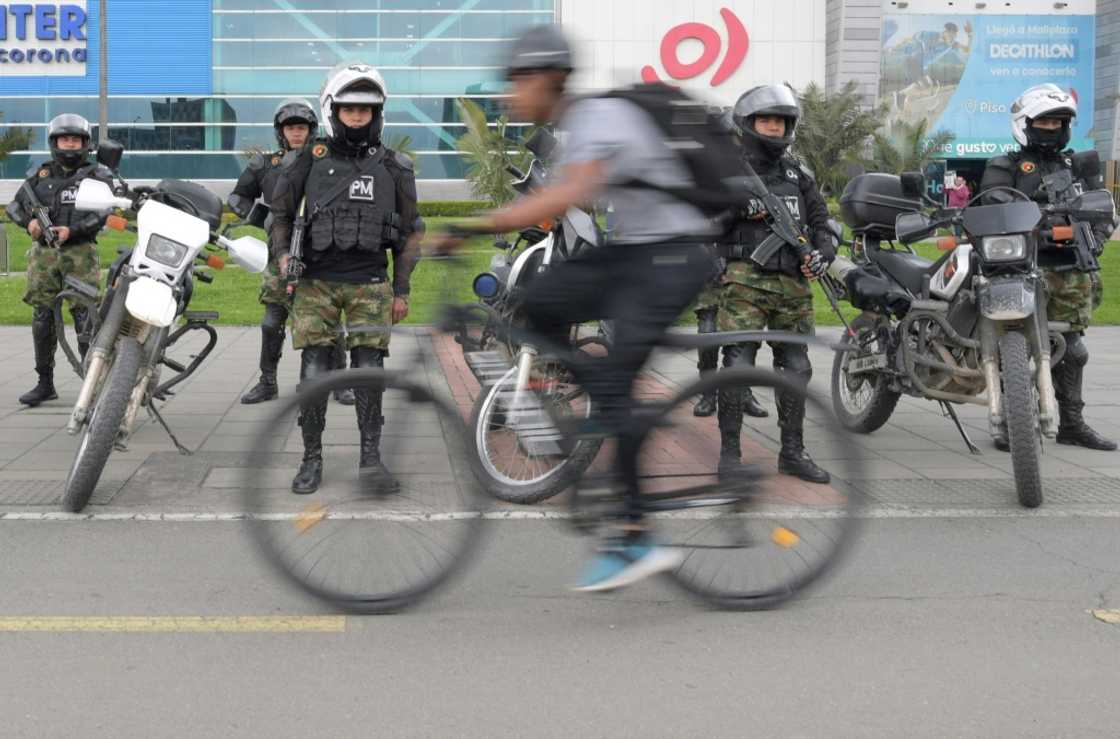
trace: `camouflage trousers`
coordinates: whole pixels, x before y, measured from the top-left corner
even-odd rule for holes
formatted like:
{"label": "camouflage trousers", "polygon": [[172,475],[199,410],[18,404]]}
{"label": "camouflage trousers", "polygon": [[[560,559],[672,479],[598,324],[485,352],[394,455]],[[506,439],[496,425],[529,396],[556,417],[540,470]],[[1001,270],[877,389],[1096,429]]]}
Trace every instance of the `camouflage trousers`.
{"label": "camouflage trousers", "polygon": [[392,318],[393,290],[387,281],[376,283],[349,283],[311,279],[301,280],[296,291],[291,313],[293,326],[293,346],[297,350],[312,346],[332,346],[341,332],[344,314],[348,338],[348,348],[367,347],[385,350],[389,347]]}
{"label": "camouflage trousers", "polygon": [[732,261],[728,265],[719,287],[717,325],[718,331],[755,330],[766,329],[812,335],[815,328],[811,289],[807,280],[778,273],[763,272],[747,261]]}
{"label": "camouflage trousers", "polygon": [[278,304],[287,306],[289,299],[287,291],[287,280],[280,272],[278,263],[274,259],[270,259],[266,269],[262,275],[262,281],[258,300],[262,304]]}
{"label": "camouflage trousers", "polygon": [[58,293],[65,288],[65,277],[71,276],[98,288],[100,283],[100,267],[96,245],[91,243],[64,247],[55,249],[36,244],[28,251],[27,286],[23,301],[34,307],[51,307]]}
{"label": "camouflage trousers", "polygon": [[1071,323],[1071,331],[1078,332],[1086,330],[1090,324],[1092,313],[1100,304],[1103,293],[1098,273],[1089,273],[1074,271],[1057,272],[1044,268],[1043,272],[1047,293],[1047,320]]}
{"label": "camouflage trousers", "polygon": [[705,311],[714,310],[718,309],[720,294],[720,284],[713,284],[705,287],[698,297],[695,306],[695,312],[698,314]]}

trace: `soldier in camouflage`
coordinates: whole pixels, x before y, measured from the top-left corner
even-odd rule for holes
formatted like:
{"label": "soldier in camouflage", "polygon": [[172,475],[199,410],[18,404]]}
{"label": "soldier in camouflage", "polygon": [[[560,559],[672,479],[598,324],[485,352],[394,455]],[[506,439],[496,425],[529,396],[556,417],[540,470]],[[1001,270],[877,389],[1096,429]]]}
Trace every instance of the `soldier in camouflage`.
{"label": "soldier in camouflage", "polygon": [[[754,250],[770,233],[761,202],[749,202],[720,251],[727,263],[719,288],[717,327],[719,331],[767,329],[811,335],[815,330],[810,280],[820,277],[836,254],[828,225],[828,209],[810,172],[788,153],[800,113],[797,98],[789,87],[776,85],[755,87],[740,97],[731,113],[743,145],[743,154],[773,194],[784,201],[791,215],[807,229],[813,252],[801,259],[789,246],[780,250],[763,266],[749,259]],[[803,444],[804,397],[778,393],[776,400],[781,439],[779,471],[813,483],[827,483],[831,477],[808,456]],[[721,435],[720,471],[733,473],[741,464],[741,432],[745,394],[744,390],[721,390],[718,399],[718,422]],[[805,386],[813,374],[806,345],[771,343],[775,369]],[[753,365],[760,344],[752,342],[723,347],[724,366]]]}
{"label": "soldier in camouflage", "polygon": [[[231,210],[241,218],[246,218],[258,198],[269,204],[285,155],[302,149],[315,135],[318,125],[318,118],[308,102],[297,97],[281,101],[275,112],[273,126],[279,149],[273,152],[254,154],[238,180],[228,200]],[[260,381],[240,399],[243,404],[254,404],[274,399],[278,396],[277,368],[282,352],[291,299],[287,292],[285,279],[274,259],[269,262],[263,277],[259,299],[266,309],[261,323],[262,341],[260,360]],[[339,336],[332,359],[332,369],[346,368],[346,342],[344,336]],[[335,392],[335,399],[347,405],[354,405],[354,394],[348,389]]]}
{"label": "soldier in camouflage", "polygon": [[[30,199],[21,189],[7,209],[10,219],[29,233],[34,243],[28,254],[27,287],[23,300],[33,308],[32,328],[38,384],[19,398],[19,402],[32,407],[57,398],[53,373],[57,339],[53,313],[53,304],[58,293],[64,289],[66,276],[71,276],[97,288],[100,281],[100,269],[95,237],[106,221],[100,214],[75,210],[76,195],[80,181],[89,176],[112,184],[112,175],[103,167],[88,160],[91,143],[90,124],[82,116],[64,113],[54,118],[48,125],[48,140],[53,159],[32,170],[27,181],[41,204],[48,209],[58,241],[57,249],[47,246],[38,223],[34,218]],[[79,339],[79,350],[84,358],[89,338],[84,333],[88,311],[72,304],[70,310]]]}
{"label": "soldier in camouflage", "polygon": [[[1078,272],[1073,251],[1040,242],[1038,260],[1047,288],[1047,320],[1070,323],[1070,330],[1065,334],[1066,352],[1061,362],[1051,370],[1059,409],[1058,443],[1105,451],[1117,450],[1117,444],[1089,427],[1083,417],[1083,375],[1089,354],[1082,337],[1090,323],[1092,312],[1100,305],[1101,289],[1098,272]],[[1071,137],[1071,123],[1077,112],[1076,99],[1053,84],[1044,84],[1027,89],[1012,106],[1012,132],[1020,147],[1019,151],[989,160],[979,189],[985,202],[1000,202],[998,192],[985,192],[1000,186],[1015,188],[1043,204],[1049,201],[1042,182],[1045,176],[1059,170],[1074,168],[1073,151],[1066,149]],[[1073,170],[1074,183],[1085,191],[1104,187],[1099,173],[1088,178]],[[996,429],[993,441],[998,449],[1009,452],[1007,430]],[[1111,235],[1111,226],[1094,226],[1094,233],[1101,247]]]}
{"label": "soldier in camouflage", "polygon": [[[305,270],[295,292],[292,314],[294,347],[301,352],[301,382],[329,371],[332,348],[345,321],[353,367],[381,367],[388,352],[391,326],[407,317],[411,273],[415,266],[414,249],[408,247],[411,235],[423,228],[417,210],[415,178],[411,159],[382,145],[386,85],[376,69],[359,62],[338,64],[328,75],[319,98],[326,137],[315,141],[285,164],[273,194],[271,248],[283,274],[287,269],[293,222],[303,201],[308,222],[304,245]],[[355,391],[357,421],[360,433],[360,475],[378,493],[393,492],[400,488],[381,461],[379,445],[383,426],[382,391],[364,387]],[[316,492],[322,480],[322,443],[327,401],[302,405],[299,420],[304,447],[303,461],[291,487],[295,494]],[[393,280],[388,278],[389,252],[393,253]]]}

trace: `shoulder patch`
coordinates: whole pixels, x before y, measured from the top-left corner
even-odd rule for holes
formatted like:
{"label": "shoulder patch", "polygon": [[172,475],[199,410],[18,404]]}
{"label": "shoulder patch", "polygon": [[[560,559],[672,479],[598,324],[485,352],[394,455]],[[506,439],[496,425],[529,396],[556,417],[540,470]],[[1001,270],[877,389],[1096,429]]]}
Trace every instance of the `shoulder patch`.
{"label": "shoulder patch", "polygon": [[38,170],[37,175],[40,178],[46,178],[50,176],[50,171],[48,167],[44,166]]}
{"label": "shoulder patch", "polygon": [[328,147],[323,143],[318,143],[312,148],[311,152],[313,157],[317,159],[322,159],[327,155],[328,151]]}
{"label": "shoulder patch", "polygon": [[274,154],[271,159],[271,166],[275,167],[280,165],[282,161],[282,157],[278,154]]}
{"label": "shoulder patch", "polygon": [[1020,171],[1025,174],[1030,174],[1034,172],[1037,168],[1036,164],[1029,160],[1023,160],[1020,165]]}

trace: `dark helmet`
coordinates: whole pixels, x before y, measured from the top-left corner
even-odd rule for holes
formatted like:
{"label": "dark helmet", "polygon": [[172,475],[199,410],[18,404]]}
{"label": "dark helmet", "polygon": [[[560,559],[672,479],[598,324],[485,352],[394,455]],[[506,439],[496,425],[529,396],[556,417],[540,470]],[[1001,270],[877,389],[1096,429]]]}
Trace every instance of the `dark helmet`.
{"label": "dark helmet", "polygon": [[552,70],[570,72],[574,69],[572,49],[567,39],[558,27],[552,24],[535,26],[528,29],[513,43],[506,66],[506,78],[521,73]]}
{"label": "dark helmet", "polygon": [[[91,128],[88,120],[77,114],[62,114],[52,119],[48,126],[48,143],[53,158],[64,166],[70,168],[76,168],[85,160],[89,153],[91,144]],[[74,135],[82,137],[83,144],[79,150],[60,150],[57,145],[57,138],[64,135]]]}
{"label": "dark helmet", "polygon": [[[788,85],[766,85],[753,88],[742,95],[735,104],[732,113],[732,118],[738,133],[745,144],[750,141],[754,141],[770,154],[778,156],[785,152],[795,139],[796,126],[800,117],[800,109],[796,94]],[[754,118],[761,115],[780,116],[786,120],[785,135],[781,137],[767,137],[756,132],[754,125]]]}
{"label": "dark helmet", "polygon": [[284,125],[301,123],[309,125],[309,140],[314,137],[318,126],[318,119],[309,102],[301,98],[289,98],[282,101],[277,108],[274,117],[274,129],[277,140],[282,150],[288,150],[289,147],[282,130]]}
{"label": "dark helmet", "polygon": [[[328,75],[320,92],[320,108],[326,133],[337,143],[354,150],[380,145],[384,123],[384,106],[388,96],[387,85],[378,71],[370,65],[355,61],[341,63],[335,66]],[[366,126],[359,130],[345,128],[338,117],[338,108],[345,105],[369,105],[373,111],[373,120]]]}

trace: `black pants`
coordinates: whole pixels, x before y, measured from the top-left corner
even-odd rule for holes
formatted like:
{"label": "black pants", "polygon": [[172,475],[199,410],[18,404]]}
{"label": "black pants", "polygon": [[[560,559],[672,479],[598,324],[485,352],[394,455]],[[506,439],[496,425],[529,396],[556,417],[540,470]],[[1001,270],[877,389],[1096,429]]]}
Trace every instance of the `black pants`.
{"label": "black pants", "polygon": [[614,245],[598,249],[554,266],[534,281],[524,304],[530,329],[565,344],[571,324],[604,319],[614,320],[614,341],[607,356],[587,359],[571,367],[578,384],[588,393],[601,418],[619,428],[618,472],[626,489],[628,514],[633,518],[641,518],[637,480],[637,457],[642,438],[626,423],[634,380],[660,338],[693,301],[717,268],[708,250],[698,244],[663,244],[655,245]]}

